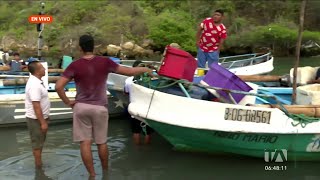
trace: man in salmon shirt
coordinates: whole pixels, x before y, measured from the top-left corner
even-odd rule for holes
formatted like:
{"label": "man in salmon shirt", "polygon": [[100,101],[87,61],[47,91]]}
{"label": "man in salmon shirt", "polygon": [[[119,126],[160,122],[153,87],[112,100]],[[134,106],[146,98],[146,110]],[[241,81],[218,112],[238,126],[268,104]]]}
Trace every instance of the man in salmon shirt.
{"label": "man in salmon shirt", "polygon": [[[80,150],[82,159],[87,170],[91,178],[96,175],[94,168],[92,153],[91,148],[92,141],[96,143],[103,171],[106,172],[108,165],[108,149],[107,142],[108,120],[109,118],[107,104],[108,106],[108,101],[106,93],[107,88],[106,85],[108,74],[112,72],[129,76],[133,76],[145,73],[152,74],[152,70],[145,67],[136,67],[132,68],[119,65],[110,59],[103,57],[94,55],[94,38],[90,35],[84,35],[80,37],[79,42],[80,49],[83,55],[81,58],[75,61],[70,64],[56,83],[55,87],[58,94],[65,104],[72,108],[73,108],[73,141],[80,142]],[[75,82],[77,93],[74,101],[70,100],[65,93],[64,88],[73,78]]]}
{"label": "man in salmon shirt", "polygon": [[208,66],[209,68],[212,63],[218,63],[219,57],[219,52],[224,42],[227,37],[226,27],[222,24],[222,20],[224,16],[224,11],[219,9],[215,11],[212,17],[207,18],[203,20],[199,27],[196,35],[196,39],[198,51],[197,50],[198,67],[203,68],[205,68],[206,63],[208,60]]}

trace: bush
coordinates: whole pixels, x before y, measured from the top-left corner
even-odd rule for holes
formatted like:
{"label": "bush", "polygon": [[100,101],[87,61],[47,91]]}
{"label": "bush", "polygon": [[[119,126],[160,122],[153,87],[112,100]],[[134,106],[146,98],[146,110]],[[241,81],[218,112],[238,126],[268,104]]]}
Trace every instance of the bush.
{"label": "bush", "polygon": [[[236,35],[230,35],[226,41],[226,45],[228,48],[233,47],[244,47],[249,46],[253,48],[262,47],[270,47],[275,54],[282,55],[289,55],[293,53],[288,51],[296,46],[297,37],[298,33],[298,29],[289,28],[280,24],[270,24],[266,26],[259,26],[254,29],[250,31],[240,33]],[[317,42],[320,42],[320,32],[316,32],[304,31],[302,43],[306,42],[310,40]]]}
{"label": "bush", "polygon": [[150,18],[148,26],[149,28],[149,38],[153,40],[156,44],[156,48],[161,49],[170,44],[174,42],[179,44],[185,50],[191,52],[196,52],[195,41],[196,29],[195,31],[196,24],[188,13],[178,11],[174,12],[169,11],[165,11],[157,16]]}

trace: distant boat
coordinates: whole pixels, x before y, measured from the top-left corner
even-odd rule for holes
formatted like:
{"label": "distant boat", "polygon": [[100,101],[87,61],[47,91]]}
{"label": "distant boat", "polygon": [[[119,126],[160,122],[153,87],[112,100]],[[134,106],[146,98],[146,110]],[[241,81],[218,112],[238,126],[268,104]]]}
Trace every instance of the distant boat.
{"label": "distant boat", "polygon": [[[25,95],[25,84],[17,85],[4,85],[4,81],[0,79],[0,83],[3,85],[0,85],[0,115],[1,113],[0,122],[0,127],[23,125],[25,124],[25,107],[24,103]],[[51,123],[72,122],[72,109],[68,107],[63,103],[55,91],[54,83],[49,83],[49,95],[51,106],[50,119]],[[123,115],[126,111],[124,103],[120,100],[113,96],[107,91],[108,98],[109,116],[112,117]],[[76,94],[74,82],[69,82],[66,87],[66,94],[70,99],[74,99]],[[12,80],[15,81],[15,79]]]}
{"label": "distant boat", "polygon": [[274,68],[273,63],[274,59],[271,53],[262,54],[254,53],[252,54],[248,54],[232,56],[222,57],[219,60],[221,66],[227,69],[231,72],[237,75],[256,75],[267,74],[271,72]]}
{"label": "distant boat", "polygon": [[[1,113],[0,122],[0,127],[4,127],[22,125],[26,124],[25,117],[25,106],[24,102],[25,98],[25,93],[21,94],[0,94],[0,115]],[[72,117],[73,113],[71,108],[67,107],[61,100],[56,92],[49,92],[49,96],[51,105],[50,114],[50,122],[53,123],[72,122]],[[108,108],[109,116],[112,117],[122,115],[126,112],[122,101],[114,97],[108,92],[106,92],[108,95],[108,104],[109,110]],[[75,99],[76,91],[69,91],[65,94],[71,99]]]}

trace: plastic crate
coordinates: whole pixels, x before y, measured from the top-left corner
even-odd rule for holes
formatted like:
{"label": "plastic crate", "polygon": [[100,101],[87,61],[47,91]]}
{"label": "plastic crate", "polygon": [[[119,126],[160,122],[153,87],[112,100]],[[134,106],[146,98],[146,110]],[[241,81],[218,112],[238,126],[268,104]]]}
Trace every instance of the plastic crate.
{"label": "plastic crate", "polygon": [[174,48],[170,46],[167,46],[165,51],[163,60],[158,72],[159,75],[168,77],[176,79],[183,79],[187,80],[191,82],[193,81],[194,74],[197,67],[197,62],[194,57],[187,52],[184,51],[180,49]]}
{"label": "plastic crate", "polygon": [[[212,63],[209,70],[203,80],[206,83],[210,86],[223,88],[225,89],[236,90],[248,92],[253,89],[243,81],[237,76],[221,66],[216,63]],[[232,96],[238,104],[241,100],[245,95],[246,94],[232,93],[231,94]],[[231,100],[227,92],[225,92],[221,90],[217,90],[220,96],[224,97],[226,99]]]}

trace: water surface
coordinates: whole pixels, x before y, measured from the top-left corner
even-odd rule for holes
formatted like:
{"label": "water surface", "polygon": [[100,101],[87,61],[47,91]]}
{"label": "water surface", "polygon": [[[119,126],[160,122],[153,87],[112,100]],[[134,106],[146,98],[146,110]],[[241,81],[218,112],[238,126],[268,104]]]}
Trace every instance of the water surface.
{"label": "water surface", "polygon": [[[92,146],[94,153],[95,164],[97,175],[96,179],[127,180],[180,180],[199,179],[203,180],[220,179],[224,180],[243,179],[290,180],[294,179],[301,180],[316,180],[320,179],[320,166],[318,162],[291,162],[276,164],[282,166],[286,166],[288,170],[282,171],[269,171],[265,170],[265,166],[274,165],[267,163],[260,159],[238,156],[215,155],[181,152],[175,151],[169,143],[155,132],[153,136],[152,144],[147,146],[137,146],[133,144],[129,122],[126,117],[116,119],[111,119],[109,126],[109,136],[108,140],[109,150],[109,169],[106,176],[102,177],[100,162],[98,158],[96,147]],[[48,133],[43,155],[44,166],[43,171],[35,171],[33,164],[33,157],[31,153],[31,146],[28,132],[26,127],[14,128],[0,128],[0,179],[8,180],[31,179],[57,179],[61,180],[80,179],[88,179],[88,176],[79,154],[79,144],[72,142],[72,123],[66,124],[50,126]],[[290,68],[293,67],[294,58],[276,58],[274,64],[276,69],[271,73],[280,75],[289,73]],[[301,66],[320,66],[320,57],[316,58],[302,58],[301,62]]]}
{"label": "water surface", "polygon": [[[304,162],[282,163],[287,167],[287,171],[266,171],[264,166],[269,165],[262,159],[251,158],[239,156],[213,155],[175,151],[170,144],[157,134],[153,134],[153,143],[150,145],[137,146],[133,144],[128,120],[125,118],[110,120],[108,145],[110,151],[109,170],[106,178],[120,180],[137,180],[188,179],[269,179],[303,179],[308,180],[320,178],[319,163]],[[72,142],[71,135],[71,124],[64,124],[50,127],[46,144],[44,150],[43,158],[44,164],[43,172],[36,174],[33,165],[33,160],[28,132],[26,128],[17,128],[1,129],[0,134],[0,141],[2,144],[0,150],[0,179],[42,179],[46,178],[57,179],[88,179],[86,171],[80,157],[78,144]],[[95,146],[93,146],[94,152],[95,165],[97,173],[96,179],[102,179],[102,174],[100,168],[100,164]]]}

